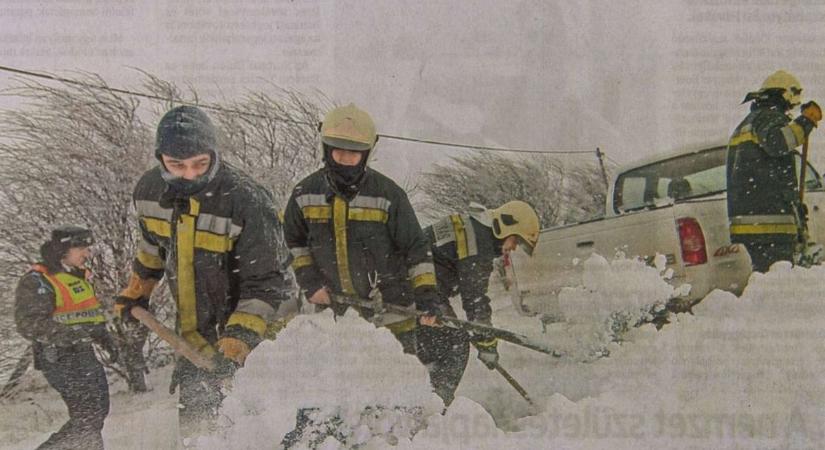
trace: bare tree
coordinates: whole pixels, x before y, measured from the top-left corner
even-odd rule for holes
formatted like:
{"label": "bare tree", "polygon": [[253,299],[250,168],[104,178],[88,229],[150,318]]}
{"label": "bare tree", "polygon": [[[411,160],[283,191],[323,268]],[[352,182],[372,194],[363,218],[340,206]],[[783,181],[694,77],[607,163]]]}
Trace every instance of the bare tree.
{"label": "bare tree", "polygon": [[[14,78],[14,86],[3,91],[4,95],[17,97],[22,103],[18,109],[0,111],[0,177],[4,182],[0,187],[0,255],[0,281],[5,293],[0,299],[0,336],[5,344],[17,340],[13,321],[14,287],[19,278],[38,257],[39,246],[57,224],[71,223],[88,227],[94,231],[97,242],[91,264],[99,297],[110,307],[110,300],[127,282],[137,241],[135,217],[131,200],[133,187],[143,172],[156,163],[152,149],[155,124],[163,112],[180,103],[199,103],[196,90],[183,91],[173,84],[144,72],[143,91],[166,100],[143,100],[126,93],[109,89],[105,80],[94,74],[76,72],[68,82],[40,82],[25,78]],[[209,111],[221,133],[221,155],[270,188],[278,200],[284,200],[297,178],[310,171],[317,163],[319,103],[298,93],[273,88],[277,94],[251,93],[241,100],[219,105]],[[174,302],[169,301],[169,291],[161,286],[153,299],[154,313],[170,325],[174,320]],[[150,338],[146,351],[152,366],[169,361],[168,351],[154,338]],[[141,348],[147,336],[123,333],[123,345],[137,344]],[[0,348],[0,371],[13,355],[10,345]],[[129,378],[127,366],[108,365],[116,373]]]}
{"label": "bare tree", "polygon": [[514,158],[491,152],[480,152],[455,157],[447,164],[436,164],[430,172],[424,173],[422,182],[416,186],[427,195],[421,206],[424,216],[432,220],[454,212],[466,212],[471,201],[490,207],[496,207],[508,201],[516,199],[528,202],[536,209],[543,227],[588,219],[603,213],[604,203],[604,186],[598,166],[581,161],[563,163],[558,159],[545,155],[535,155],[528,158]]}
{"label": "bare tree", "polygon": [[242,169],[272,192],[279,208],[283,208],[294,185],[320,162],[320,137],[317,128],[324,107],[330,104],[319,94],[318,101],[294,92],[272,87],[273,94],[258,92],[249,93],[242,99],[228,103],[223,110],[212,113],[224,133],[222,148],[226,149],[225,158]]}

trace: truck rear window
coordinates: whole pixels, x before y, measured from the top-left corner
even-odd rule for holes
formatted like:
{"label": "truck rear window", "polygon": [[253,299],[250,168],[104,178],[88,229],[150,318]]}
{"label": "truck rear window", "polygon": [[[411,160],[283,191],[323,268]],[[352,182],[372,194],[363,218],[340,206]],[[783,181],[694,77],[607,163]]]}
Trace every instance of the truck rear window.
{"label": "truck rear window", "polygon": [[664,205],[675,201],[724,192],[726,188],[726,146],[714,148],[661,161],[626,172],[618,177],[614,194],[614,206],[617,213]]}

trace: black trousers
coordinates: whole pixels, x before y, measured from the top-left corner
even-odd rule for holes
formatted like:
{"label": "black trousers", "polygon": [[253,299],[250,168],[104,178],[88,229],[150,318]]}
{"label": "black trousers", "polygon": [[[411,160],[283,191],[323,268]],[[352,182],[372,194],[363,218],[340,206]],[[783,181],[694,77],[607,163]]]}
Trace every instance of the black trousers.
{"label": "black trousers", "polygon": [[103,366],[95,357],[91,344],[82,344],[71,347],[47,347],[43,349],[44,355],[41,361],[40,368],[48,382],[60,394],[68,409],[69,419],[59,430],[51,435],[47,441],[40,445],[37,449],[77,449],[92,450],[103,449],[102,429],[109,410],[109,396],[107,380]]}
{"label": "black trousers", "polygon": [[184,358],[177,358],[170,393],[174,393],[176,387],[180,388],[178,416],[181,436],[188,437],[197,435],[213,425],[219,408],[224,396],[221,392],[223,379],[213,374],[198,368]]}
{"label": "black trousers", "polygon": [[793,262],[794,252],[797,242],[797,236],[790,234],[759,234],[747,235],[743,234],[741,235],[732,235],[731,238],[732,243],[741,243],[747,248],[751,257],[753,270],[760,272],[767,272],[773,263],[783,260]]}

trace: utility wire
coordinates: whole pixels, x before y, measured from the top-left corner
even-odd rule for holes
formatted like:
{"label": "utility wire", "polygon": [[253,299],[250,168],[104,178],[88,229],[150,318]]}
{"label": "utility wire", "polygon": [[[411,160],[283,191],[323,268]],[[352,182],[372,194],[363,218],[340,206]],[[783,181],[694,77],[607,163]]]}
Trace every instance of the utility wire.
{"label": "utility wire", "polygon": [[470,149],[500,152],[548,154],[593,154],[592,150],[535,150],[499,147],[494,147],[445,142],[407,137],[391,135],[379,134],[380,137],[397,140],[434,145],[448,146],[452,147]]}
{"label": "utility wire", "polygon": [[604,157],[609,161],[618,166],[622,165],[621,164],[606,154],[604,154]]}
{"label": "utility wire", "polygon": [[[269,119],[274,119],[265,115],[236,110],[215,105],[189,102],[136,91],[88,83],[63,77],[0,65],[0,71],[4,71],[25,76],[50,80],[89,88],[102,90],[165,102],[175,102],[187,105],[196,106],[217,112]],[[498,152],[533,154],[593,154],[592,150],[536,150],[463,144],[386,134],[378,134],[380,138],[402,141],[449,147]],[[318,125],[307,122],[276,118],[274,120],[283,122],[314,127]]]}
{"label": "utility wire", "polygon": [[[88,83],[44,73],[34,72],[0,65],[0,71],[5,71],[17,74],[36,78],[40,78],[95,89],[113,92],[160,101],[169,102],[175,102],[186,105],[197,106],[201,108],[223,113],[227,113],[252,117],[265,118],[269,118],[264,115],[241,111],[210,104],[196,103],[130,90]],[[277,121],[301,125],[314,126],[318,125],[312,123],[278,118]]]}

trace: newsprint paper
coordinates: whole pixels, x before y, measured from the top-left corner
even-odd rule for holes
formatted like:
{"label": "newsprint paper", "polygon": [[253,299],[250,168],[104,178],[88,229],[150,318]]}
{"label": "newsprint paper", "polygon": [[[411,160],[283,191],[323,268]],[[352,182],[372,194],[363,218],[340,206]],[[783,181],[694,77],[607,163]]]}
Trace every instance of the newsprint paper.
{"label": "newsprint paper", "polygon": [[[817,243],[825,244],[825,135],[815,127],[804,144],[789,131],[783,135],[794,151],[805,153],[808,261],[775,263],[767,273],[753,272],[746,246],[731,243],[725,195],[727,145],[735,128],[749,114],[748,96],[780,69],[801,88],[800,103],[825,102],[825,2],[821,0],[522,0],[414,1],[392,0],[0,0],[0,324],[0,448],[34,449],[67,423],[77,448],[91,448],[91,416],[105,417],[102,441],[110,449],[221,448],[332,448],[810,449],[825,447],[825,269],[816,262]],[[232,375],[217,380],[223,401],[215,417],[186,432],[179,424],[180,389],[169,395],[176,356],[166,341],[139,325],[116,320],[113,299],[127,285],[134,259],[154,247],[141,240],[131,192],[143,172],[156,167],[155,131],[162,113],[179,104],[199,105],[216,125],[220,158],[272,192],[270,213],[282,216],[296,183],[323,165],[318,125],[330,109],[352,103],[370,114],[380,136],[367,164],[405,189],[419,223],[373,223],[375,234],[434,225],[440,240],[469,258],[479,251],[449,215],[492,231],[492,210],[511,200],[525,200],[537,210],[543,231],[531,258],[522,249],[463,268],[462,276],[485,280],[478,298],[463,298],[459,289],[449,293],[458,319],[467,319],[465,306],[490,300],[493,328],[512,333],[498,336],[498,362],[488,369],[474,346],[439,343],[437,357],[405,354],[394,334],[363,319],[353,308],[341,316],[309,304],[292,269],[328,242],[311,241],[304,250],[288,252],[280,229],[271,238],[290,288],[267,336]],[[39,250],[53,228],[68,223],[92,229],[96,239],[87,264],[119,357],[95,347],[108,379],[109,411],[71,410],[91,388],[57,390],[32,363],[32,342],[19,327],[18,282],[40,258]],[[446,407],[429,382],[438,358],[451,358],[453,372],[468,358],[452,402]],[[153,292],[150,310],[167,328],[176,328],[176,302],[165,278]],[[199,244],[229,268],[236,247],[210,247],[205,236]],[[313,216],[345,239],[348,225]],[[378,200],[359,197],[348,219],[366,220],[357,209]],[[214,231],[221,217],[199,217],[198,229]],[[328,281],[348,270],[340,253]],[[367,255],[374,248],[366,238],[349,246]],[[194,282],[214,287],[216,281],[197,276]],[[440,329],[467,337],[443,321]]]}

